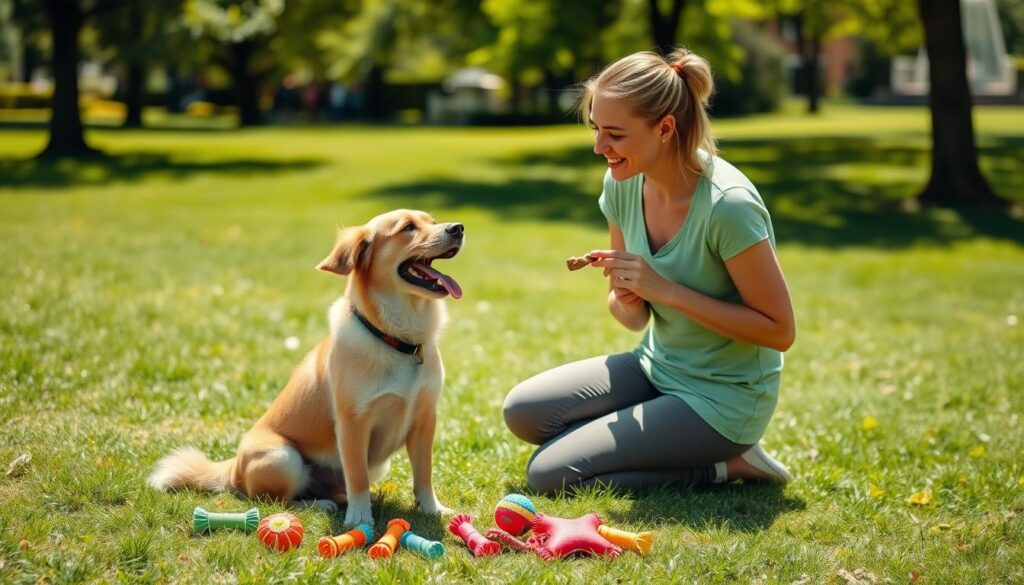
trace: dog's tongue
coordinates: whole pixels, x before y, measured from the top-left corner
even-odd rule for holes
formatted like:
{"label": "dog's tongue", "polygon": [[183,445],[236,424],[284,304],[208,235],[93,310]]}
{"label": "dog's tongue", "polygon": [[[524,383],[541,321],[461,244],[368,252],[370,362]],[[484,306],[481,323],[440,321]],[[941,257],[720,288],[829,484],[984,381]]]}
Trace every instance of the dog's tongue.
{"label": "dog's tongue", "polygon": [[449,276],[441,273],[426,264],[421,263],[417,263],[417,267],[425,274],[432,278],[436,279],[439,284],[448,291],[452,298],[457,299],[461,298],[462,294],[462,290],[458,284]]}

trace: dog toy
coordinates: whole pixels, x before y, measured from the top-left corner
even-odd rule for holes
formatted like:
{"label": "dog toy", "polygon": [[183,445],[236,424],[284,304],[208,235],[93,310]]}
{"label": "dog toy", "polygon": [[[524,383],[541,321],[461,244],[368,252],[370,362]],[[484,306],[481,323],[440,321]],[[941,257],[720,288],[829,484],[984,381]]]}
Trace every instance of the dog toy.
{"label": "dog toy", "polygon": [[536,517],[536,508],[530,499],[520,494],[508,494],[497,505],[494,512],[495,524],[501,529],[515,536],[519,536],[530,530]]}
{"label": "dog toy", "polygon": [[260,521],[260,511],[255,507],[245,512],[235,513],[211,513],[200,507],[196,507],[193,512],[193,530],[198,533],[211,531],[214,529],[231,528],[249,531],[256,529]]}
{"label": "dog toy", "polygon": [[460,537],[468,546],[474,556],[478,557],[494,555],[500,553],[500,546],[498,543],[488,539],[477,531],[477,530],[472,524],[470,515],[461,514],[456,516],[449,522],[449,531],[453,534]]}
{"label": "dog toy", "polygon": [[398,544],[401,536],[412,527],[405,519],[397,518],[388,522],[387,528],[385,533],[376,543],[372,545],[368,552],[369,556],[374,559],[387,558],[391,557]]}
{"label": "dog toy", "polygon": [[511,534],[499,528],[493,528],[488,530],[484,535],[488,538],[494,540],[507,547],[520,552],[525,552],[534,551],[535,547],[529,543],[521,541]]}
{"label": "dog toy", "polygon": [[435,559],[444,555],[444,547],[442,543],[437,541],[432,541],[422,537],[409,530],[408,530],[401,535],[399,542],[400,546],[423,556],[429,559]]}
{"label": "dog toy", "polygon": [[546,560],[551,560],[575,553],[597,554],[615,558],[621,554],[622,549],[604,538],[598,533],[598,528],[603,522],[597,514],[591,513],[575,519],[566,519],[538,514],[533,526],[534,535],[527,541],[535,547],[537,554]]}
{"label": "dog toy", "polygon": [[639,533],[635,533],[617,529],[601,524],[597,529],[599,534],[611,543],[636,552],[642,555],[649,553],[651,549],[653,541],[653,533],[649,531]]}
{"label": "dog toy", "polygon": [[298,546],[303,539],[304,529],[299,519],[292,514],[284,512],[269,515],[260,521],[257,532],[257,537],[264,545],[282,552]]}
{"label": "dog toy", "polygon": [[317,548],[321,556],[328,557],[334,557],[353,549],[361,548],[367,542],[374,538],[374,534],[372,526],[368,524],[360,524],[359,526],[341,535],[322,537],[318,542]]}

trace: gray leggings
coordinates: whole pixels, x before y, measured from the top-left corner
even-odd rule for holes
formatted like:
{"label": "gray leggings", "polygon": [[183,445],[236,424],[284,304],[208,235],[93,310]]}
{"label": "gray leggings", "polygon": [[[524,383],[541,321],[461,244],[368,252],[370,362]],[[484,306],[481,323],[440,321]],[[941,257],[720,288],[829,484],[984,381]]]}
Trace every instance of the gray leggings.
{"label": "gray leggings", "polygon": [[697,486],[713,482],[715,478],[714,464],[738,456],[751,446],[731,442],[717,432],[680,398],[660,392],[649,382],[633,353],[590,358],[561,366],[537,375],[517,385],[506,397],[503,412],[507,426],[518,438],[540,446],[528,463],[527,476],[530,487],[540,493],[550,493],[567,488],[598,483],[629,489],[675,483]]}

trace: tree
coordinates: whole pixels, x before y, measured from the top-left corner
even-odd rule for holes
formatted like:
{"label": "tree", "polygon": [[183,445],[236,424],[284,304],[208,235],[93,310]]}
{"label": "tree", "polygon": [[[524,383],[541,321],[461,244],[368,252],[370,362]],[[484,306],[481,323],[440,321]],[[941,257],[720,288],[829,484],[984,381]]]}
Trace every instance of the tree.
{"label": "tree", "polygon": [[962,30],[961,0],[918,0],[918,7],[924,30],[925,45],[928,56],[930,86],[929,93],[932,127],[932,155],[930,180],[919,198],[924,203],[942,206],[974,206],[1001,207],[1006,204],[996,196],[980,171],[974,133],[972,115],[972,99],[966,73],[966,53]]}
{"label": "tree", "polygon": [[44,0],[43,6],[48,20],[52,37],[52,70],[54,81],[48,144],[38,156],[43,158],[79,157],[96,155],[100,152],[85,143],[83,126],[79,106],[78,67],[80,57],[79,48],[79,35],[85,21],[106,5],[97,2],[89,9],[84,9],[79,0]]}
{"label": "tree", "polygon": [[239,112],[239,125],[244,126],[260,125],[263,121],[259,103],[259,88],[262,80],[273,70],[272,66],[265,63],[258,67],[255,61],[266,46],[277,25],[277,19],[285,8],[284,0],[186,0],[184,21],[195,37],[209,37],[221,43],[225,50],[219,56],[219,61],[231,77],[235,103]]}
{"label": "tree", "polygon": [[117,7],[99,16],[95,22],[100,44],[113,50],[115,60],[125,68],[125,87],[124,96],[126,107],[125,127],[141,127],[144,102],[149,68],[157,61],[172,62],[177,57],[171,53],[173,48],[170,37],[176,28],[182,7],[182,0],[163,0],[159,3],[146,0],[122,0]]}
{"label": "tree", "polygon": [[667,12],[662,10],[663,0],[647,0],[648,8],[648,15],[652,38],[656,48],[662,55],[667,55],[675,48],[677,40],[677,32],[686,7],[686,0],[670,0]]}

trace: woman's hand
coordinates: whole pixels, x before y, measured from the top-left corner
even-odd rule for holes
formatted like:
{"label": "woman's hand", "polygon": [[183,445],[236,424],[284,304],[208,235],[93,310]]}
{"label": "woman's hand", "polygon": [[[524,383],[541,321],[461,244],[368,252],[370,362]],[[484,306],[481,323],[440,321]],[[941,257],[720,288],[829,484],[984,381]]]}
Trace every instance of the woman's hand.
{"label": "woman's hand", "polygon": [[644,301],[658,302],[668,296],[673,284],[662,277],[648,265],[641,256],[620,250],[596,250],[589,252],[589,256],[596,258],[592,266],[603,268],[603,274],[609,278],[612,289],[618,301],[627,305],[639,304]]}

